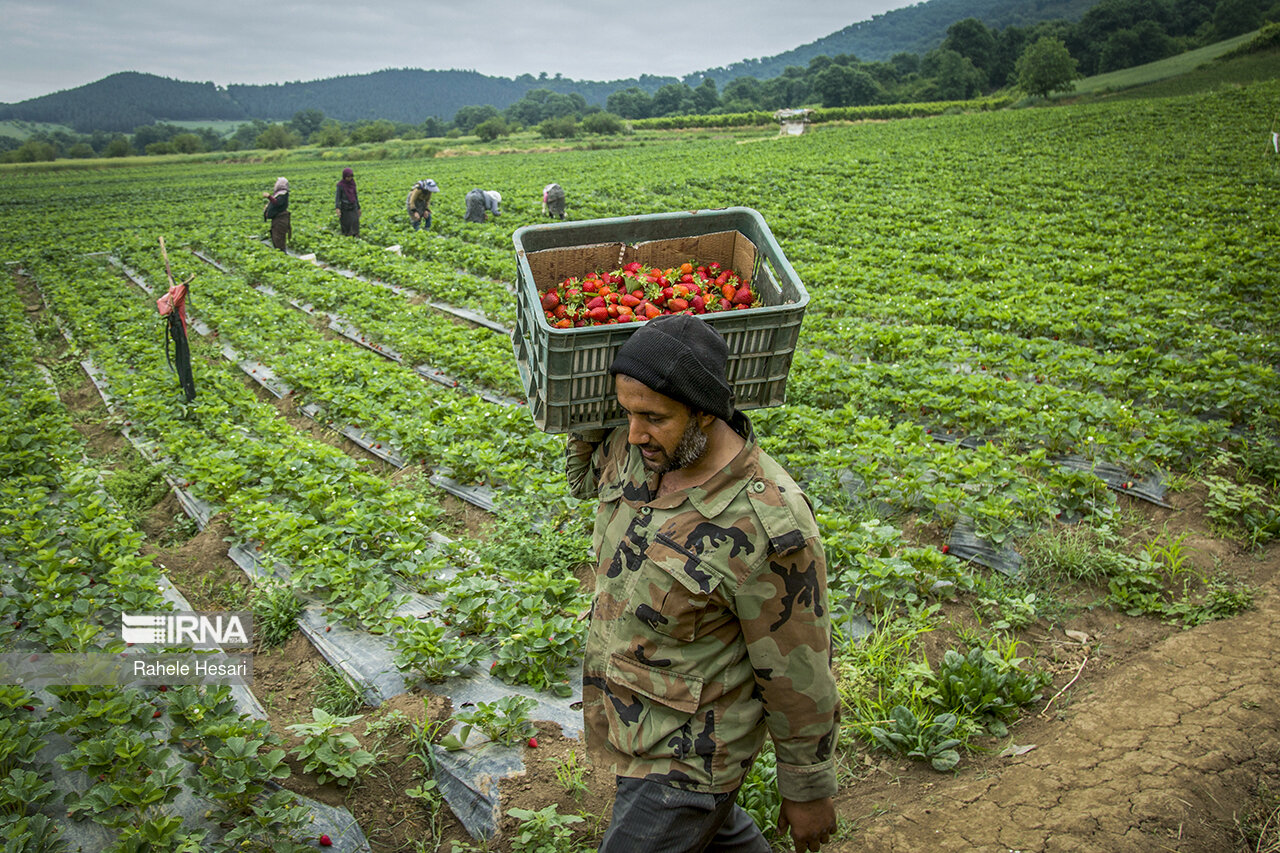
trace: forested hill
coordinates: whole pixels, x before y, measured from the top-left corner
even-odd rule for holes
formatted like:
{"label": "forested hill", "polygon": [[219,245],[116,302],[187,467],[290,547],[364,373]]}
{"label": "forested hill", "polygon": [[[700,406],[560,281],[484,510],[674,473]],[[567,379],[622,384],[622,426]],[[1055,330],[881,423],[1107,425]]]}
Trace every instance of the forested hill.
{"label": "forested hill", "polygon": [[747,76],[763,80],[779,76],[790,66],[804,67],[815,56],[852,55],[863,61],[884,61],[901,52],[923,55],[941,43],[953,23],[970,17],[979,19],[990,29],[1002,29],[1012,26],[1029,28],[1042,21],[1063,19],[1076,22],[1099,0],[930,0],[874,16],[869,20],[855,23],[819,40],[767,58],[747,60],[686,77],[685,82],[695,86],[702,78],[709,77],[721,85],[735,78]]}
{"label": "forested hill", "polygon": [[473,71],[401,69],[391,69],[370,74],[345,76],[316,81],[267,85],[229,85],[226,94],[245,109],[249,117],[273,120],[288,118],[299,110],[320,109],[327,116],[346,122],[378,119],[417,124],[432,115],[447,120],[465,106],[488,104],[503,109],[519,100],[531,89],[540,88],[564,94],[578,92],[590,103],[603,105],[609,94],[618,89],[636,85],[650,93],[666,84],[678,82],[677,78],[645,76],[636,79],[607,82],[579,81],[561,77],[522,75],[514,79],[488,76]]}
{"label": "forested hill", "polygon": [[231,85],[221,90],[212,83],[184,82],[137,72],[117,73],[90,84],[13,104],[0,104],[0,120],[23,120],[67,125],[82,133],[97,131],[124,132],[160,121],[217,119],[277,121],[287,119],[300,110],[315,109],[342,122],[379,119],[416,124],[433,115],[446,121],[464,106],[488,104],[503,110],[532,89],[541,88],[566,94],[577,91],[590,103],[603,105],[610,92],[635,85],[650,93],[678,79],[645,75],[638,79],[607,82],[575,81],[567,78],[523,75],[514,79],[486,76],[473,71],[399,69],[313,81],[263,85]]}
{"label": "forested hill", "polygon": [[0,118],[64,124],[82,132],[98,130],[128,131],[138,126],[151,124],[159,120],[248,119],[247,111],[211,82],[202,83],[184,82],[138,72],[121,72],[80,87],[43,96],[12,105],[0,105]]}
{"label": "forested hill", "polygon": [[[682,82],[676,78],[644,75],[637,79],[598,82],[525,74],[513,79],[455,70],[390,69],[367,74],[267,85],[231,85],[222,90],[212,83],[185,82],[133,71],[114,74],[93,83],[14,104],[0,104],[0,120],[22,120],[66,125],[82,133],[96,131],[127,132],[136,127],[168,120],[286,120],[301,110],[314,109],[342,122],[379,119],[416,124],[431,116],[447,121],[463,107],[488,104],[502,110],[521,99],[528,91],[541,88],[564,94],[579,93],[588,103],[603,106],[610,93],[635,86],[652,95],[665,84]],[[886,59],[899,52],[924,54],[940,45],[950,24],[973,16],[991,27],[1026,26],[1052,19],[1076,20],[1098,0],[929,0],[856,23],[818,41],[766,59],[753,59],[686,76],[683,82],[695,85],[708,76],[721,86],[744,75],[762,80],[780,76],[787,66],[805,66],[813,56],[851,54],[864,61]]]}

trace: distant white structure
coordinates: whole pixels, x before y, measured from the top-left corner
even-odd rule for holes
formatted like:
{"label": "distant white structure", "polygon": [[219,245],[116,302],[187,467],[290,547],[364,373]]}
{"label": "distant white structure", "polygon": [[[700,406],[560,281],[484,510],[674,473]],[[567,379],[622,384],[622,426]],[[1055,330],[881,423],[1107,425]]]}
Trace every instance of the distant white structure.
{"label": "distant white structure", "polygon": [[813,109],[782,109],[775,112],[774,116],[781,123],[780,135],[798,136],[804,133],[809,123]]}

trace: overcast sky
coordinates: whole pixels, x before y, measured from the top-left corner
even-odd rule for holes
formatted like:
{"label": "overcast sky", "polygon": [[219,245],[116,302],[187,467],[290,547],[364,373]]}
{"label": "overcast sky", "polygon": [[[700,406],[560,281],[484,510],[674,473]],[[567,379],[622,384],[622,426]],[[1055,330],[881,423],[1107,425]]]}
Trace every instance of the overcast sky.
{"label": "overcast sky", "polygon": [[0,102],[15,102],[83,85],[120,71],[146,72],[185,81],[248,84],[305,81],[393,68],[459,69],[506,77],[545,72],[583,80],[616,80],[648,74],[678,76],[747,59],[775,55],[886,11],[912,4],[906,0],[529,0],[373,0],[358,2],[271,0],[0,0]]}

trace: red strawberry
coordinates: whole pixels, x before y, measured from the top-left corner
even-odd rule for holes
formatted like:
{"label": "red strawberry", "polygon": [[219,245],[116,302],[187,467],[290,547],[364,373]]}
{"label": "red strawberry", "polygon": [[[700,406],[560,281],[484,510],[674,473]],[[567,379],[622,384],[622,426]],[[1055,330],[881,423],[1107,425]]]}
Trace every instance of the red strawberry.
{"label": "red strawberry", "polygon": [[528,740],[528,746],[531,748],[538,748],[538,742],[536,737],[530,737]]}
{"label": "red strawberry", "polygon": [[944,544],[941,548],[941,552],[944,554],[948,554],[950,552],[950,548],[949,544]]}
{"label": "red strawberry", "polygon": [[326,834],[321,834],[318,839],[319,846],[327,847],[332,845],[332,841],[330,837]]}
{"label": "red strawberry", "polygon": [[544,310],[553,312],[555,308],[560,305],[560,299],[558,295],[555,291],[548,291],[541,297],[541,303]]}
{"label": "red strawberry", "polygon": [[676,313],[684,311],[689,308],[689,302],[682,298],[673,298],[668,300],[667,307],[672,313]]}
{"label": "red strawberry", "polygon": [[603,323],[608,321],[609,317],[608,309],[602,305],[591,309],[587,312],[592,321],[598,323]]}
{"label": "red strawberry", "polygon": [[749,287],[744,285],[735,294],[731,301],[737,305],[751,305],[753,298]]}
{"label": "red strawberry", "polygon": [[596,296],[586,303],[586,307],[589,311],[598,308],[604,307],[606,303],[604,298],[600,296]]}

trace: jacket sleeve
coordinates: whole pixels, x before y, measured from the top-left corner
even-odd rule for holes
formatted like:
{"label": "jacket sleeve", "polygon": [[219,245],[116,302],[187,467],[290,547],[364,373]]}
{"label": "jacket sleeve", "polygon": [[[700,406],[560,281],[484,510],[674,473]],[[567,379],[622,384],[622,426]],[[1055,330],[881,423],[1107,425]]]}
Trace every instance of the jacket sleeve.
{"label": "jacket sleeve", "polygon": [[270,200],[264,210],[264,220],[271,219],[282,213],[285,207],[285,197],[275,197]]}
{"label": "jacket sleeve", "polygon": [[[805,802],[835,795],[837,785],[833,753],[838,739],[839,701],[831,665],[832,657],[830,615],[827,593],[825,555],[813,524],[806,538],[799,533],[806,525],[782,531],[783,524],[764,522],[772,544],[762,565],[739,587],[736,600],[748,652],[765,709],[766,724],[776,748],[778,792],[786,799]],[[777,508],[787,518],[785,505]]]}
{"label": "jacket sleeve", "polygon": [[582,499],[595,497],[598,492],[600,475],[606,450],[608,431],[601,429],[569,433],[566,446],[566,475],[570,492],[575,497]]}

